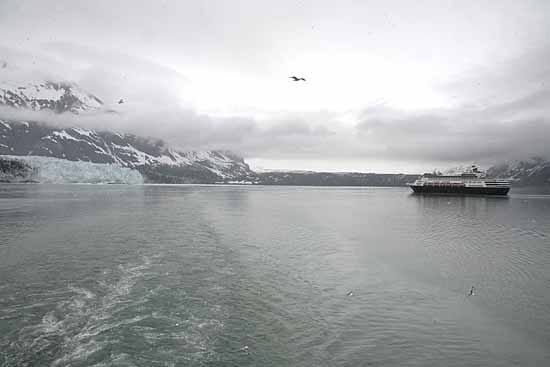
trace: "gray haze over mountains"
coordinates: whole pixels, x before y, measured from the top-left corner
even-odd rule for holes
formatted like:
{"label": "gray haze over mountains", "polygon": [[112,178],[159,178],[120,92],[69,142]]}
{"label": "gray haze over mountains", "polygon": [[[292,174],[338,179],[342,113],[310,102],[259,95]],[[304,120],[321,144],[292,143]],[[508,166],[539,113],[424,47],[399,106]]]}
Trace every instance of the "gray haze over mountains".
{"label": "gray haze over mountains", "polygon": [[[174,147],[189,150],[230,150],[242,155],[253,168],[298,169],[334,171],[421,172],[471,162],[488,165],[511,159],[522,159],[532,156],[550,156],[550,46],[548,18],[550,3],[545,1],[427,1],[419,4],[406,1],[292,1],[262,2],[250,1],[197,3],[189,1],[107,1],[81,2],[1,1],[0,6],[0,82],[20,83],[71,82],[101,99],[103,106],[97,110],[74,114],[1,107],[0,119],[41,121],[57,125],[126,132],[165,140]],[[288,78],[291,74],[306,77],[307,83],[292,83]]]}

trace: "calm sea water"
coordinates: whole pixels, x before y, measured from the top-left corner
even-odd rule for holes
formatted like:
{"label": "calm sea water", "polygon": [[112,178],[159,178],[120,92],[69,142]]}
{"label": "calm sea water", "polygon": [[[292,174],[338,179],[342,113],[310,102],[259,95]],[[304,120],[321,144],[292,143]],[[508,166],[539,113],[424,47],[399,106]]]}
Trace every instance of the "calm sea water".
{"label": "calm sea water", "polygon": [[[512,195],[508,198],[412,196],[407,188],[314,188],[286,187],[185,186],[0,185],[0,366],[550,366],[550,196]],[[476,295],[467,296],[472,285]]]}

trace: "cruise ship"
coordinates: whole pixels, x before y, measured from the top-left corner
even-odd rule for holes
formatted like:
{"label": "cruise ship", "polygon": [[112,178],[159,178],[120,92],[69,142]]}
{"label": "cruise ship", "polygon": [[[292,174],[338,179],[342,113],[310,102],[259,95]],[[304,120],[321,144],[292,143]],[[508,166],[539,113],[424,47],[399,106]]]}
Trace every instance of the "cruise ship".
{"label": "cruise ship", "polygon": [[420,194],[449,194],[472,195],[507,195],[510,189],[510,184],[507,180],[491,178],[487,177],[485,173],[481,171],[474,165],[464,173],[457,175],[445,175],[436,172],[432,173],[425,173],[414,182],[408,184],[415,193]]}

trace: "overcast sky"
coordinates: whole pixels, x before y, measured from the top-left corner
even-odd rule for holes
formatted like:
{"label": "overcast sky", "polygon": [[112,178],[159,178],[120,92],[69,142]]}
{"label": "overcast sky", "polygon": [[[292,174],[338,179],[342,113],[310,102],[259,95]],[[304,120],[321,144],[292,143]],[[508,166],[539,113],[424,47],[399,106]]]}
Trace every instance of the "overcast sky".
{"label": "overcast sky", "polygon": [[[107,106],[118,109],[120,113],[79,117],[43,116],[45,120],[91,127],[116,129],[161,138],[183,149],[228,149],[241,153],[254,168],[301,169],[340,171],[418,172],[473,162],[486,165],[505,159],[550,154],[550,1],[481,1],[365,1],[182,1],[47,1],[0,0],[0,59],[9,66],[0,70],[0,77],[25,80],[52,79],[72,81],[104,100]],[[307,82],[292,82],[291,75],[307,78]],[[115,105],[123,97],[126,104]]]}

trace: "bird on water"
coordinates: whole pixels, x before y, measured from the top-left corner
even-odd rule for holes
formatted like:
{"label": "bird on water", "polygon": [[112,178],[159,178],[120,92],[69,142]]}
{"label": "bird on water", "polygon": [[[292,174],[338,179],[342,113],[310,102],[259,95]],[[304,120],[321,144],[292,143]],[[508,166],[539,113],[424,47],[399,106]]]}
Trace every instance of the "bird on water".
{"label": "bird on water", "polygon": [[250,346],[246,345],[239,350],[240,351],[241,351],[247,354],[249,354],[250,353],[249,348],[249,347]]}
{"label": "bird on water", "polygon": [[475,295],[474,290],[474,286],[472,286],[469,292],[468,296],[472,296]]}
{"label": "bird on water", "polygon": [[289,78],[294,80],[292,81],[306,81],[306,79],[305,78],[301,78],[294,76],[289,77]]}

